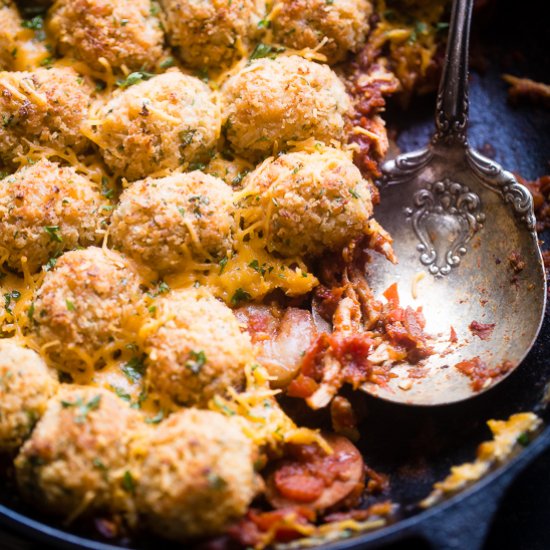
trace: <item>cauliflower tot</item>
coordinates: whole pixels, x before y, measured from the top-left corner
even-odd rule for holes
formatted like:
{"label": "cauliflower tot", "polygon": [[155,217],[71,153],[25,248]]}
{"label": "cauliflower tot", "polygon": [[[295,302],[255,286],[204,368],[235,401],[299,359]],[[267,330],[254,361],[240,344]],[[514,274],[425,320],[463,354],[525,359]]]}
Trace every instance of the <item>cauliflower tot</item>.
{"label": "cauliflower tot", "polygon": [[345,137],[346,119],[351,107],[350,99],[342,82],[329,67],[294,56],[280,56],[275,59],[262,59],[254,61],[230,78],[223,86],[226,118],[224,124],[225,135],[235,152],[250,161],[257,161],[286,148],[290,142],[312,138],[330,144],[332,140],[343,141]]}
{"label": "cauliflower tot", "polygon": [[91,137],[98,145],[105,162],[114,172],[132,180],[140,179],[161,170],[173,170],[183,164],[198,163],[208,160],[220,135],[221,121],[220,109],[216,98],[207,85],[197,78],[172,70],[130,87],[113,97],[103,109],[100,125],[92,127]]}
{"label": "cauliflower tot", "polygon": [[32,72],[0,72],[0,149],[0,159],[10,166],[16,165],[15,159],[29,150],[28,144],[40,146],[49,146],[58,150],[71,147],[78,152],[83,150],[89,142],[81,132],[81,126],[87,116],[90,101],[89,88],[73,69],[66,68],[37,69]]}
{"label": "cauliflower tot", "polygon": [[115,246],[136,260],[140,261],[161,273],[165,273],[184,269],[191,259],[201,262],[225,256],[227,250],[231,247],[232,209],[232,190],[222,180],[198,171],[175,174],[159,179],[149,178],[134,183],[122,193],[119,204],[114,212],[110,232]]}
{"label": "cauliflower tot", "polygon": [[255,451],[252,443],[242,432],[238,422],[217,412],[193,409],[187,409],[174,413],[160,425],[149,442],[148,453],[141,468],[136,495],[138,510],[144,514],[151,529],[160,535],[178,541],[187,542],[189,538],[220,534],[229,523],[242,517],[260,487],[253,467]]}
{"label": "cauliflower tot", "polygon": [[299,50],[306,48],[315,49],[326,56],[328,64],[332,64],[344,60],[348,52],[358,52],[365,42],[366,36],[369,30],[369,18],[372,12],[371,2],[367,0],[338,0],[331,2],[324,0],[280,0],[275,3],[272,21],[273,34],[276,41],[288,47]]}
{"label": "cauliflower tot", "polygon": [[28,436],[37,421],[45,411],[48,400],[55,394],[58,388],[58,383],[40,356],[34,351],[24,347],[13,339],[0,339],[0,453],[11,453],[17,450]]}
{"label": "cauliflower tot", "polygon": [[20,33],[22,20],[14,3],[9,0],[0,0],[0,71],[12,69],[15,56],[17,52],[17,35]]}
{"label": "cauliflower tot", "polygon": [[[313,152],[295,152],[268,159],[245,178],[246,197],[241,207],[245,208],[249,206],[257,210],[266,223],[268,249],[290,257],[298,255],[318,256],[327,251],[339,251],[354,240],[367,234],[369,218],[372,214],[372,204],[369,185],[346,152],[330,148],[326,148]],[[249,223],[254,223],[257,218],[249,218]],[[260,195],[260,204],[255,198]]]}
{"label": "cauliflower tot", "polygon": [[99,71],[104,70],[104,64],[99,60],[104,59],[114,69],[119,69],[124,66],[131,71],[152,69],[162,55],[164,36],[159,19],[152,14],[150,0],[57,0],[50,10],[47,27],[57,46],[60,53],[82,61],[92,68]]}
{"label": "cauliflower tot", "polygon": [[140,279],[132,263],[123,256],[113,251],[92,247],[86,249],[68,252],[58,259],[55,268],[47,273],[37,295],[34,306],[34,337],[39,345],[44,346],[48,356],[57,368],[74,376],[82,372],[87,373],[96,366],[101,366],[100,357],[106,346],[116,343],[125,326],[136,313],[136,309],[141,298]]}
{"label": "cauliflower tot", "polygon": [[125,511],[132,508],[127,469],[130,440],[142,422],[140,414],[126,405],[122,400],[107,390],[84,386],[68,385],[61,387],[57,395],[49,401],[47,408],[30,438],[23,446],[15,462],[17,482],[23,497],[46,513],[66,518],[102,511],[110,512]]}
{"label": "cauliflower tot", "polygon": [[245,376],[244,367],[254,359],[252,344],[248,334],[241,331],[239,323],[230,308],[215,298],[208,290],[201,288],[190,288],[169,293],[157,299],[155,328],[147,338],[145,348],[148,355],[147,382],[159,394],[169,397],[176,405],[205,407],[214,396],[226,394],[229,387],[239,389],[244,387]]}
{"label": "cauliflower tot", "polygon": [[6,264],[12,269],[22,271],[22,257],[26,258],[26,265],[31,272],[35,272],[51,258],[57,256],[62,252],[81,246],[87,246],[99,243],[103,235],[105,223],[109,214],[109,203],[87,178],[79,174],[71,167],[64,167],[43,158],[36,163],[25,167],[0,181],[0,249],[6,250]]}
{"label": "cauliflower tot", "polygon": [[225,0],[204,0],[200,2],[185,0],[160,0],[164,10],[168,39],[184,63],[194,69],[213,68],[229,65],[240,57],[241,53],[260,32],[258,24],[265,12],[265,1],[257,0],[240,0],[236,3]]}

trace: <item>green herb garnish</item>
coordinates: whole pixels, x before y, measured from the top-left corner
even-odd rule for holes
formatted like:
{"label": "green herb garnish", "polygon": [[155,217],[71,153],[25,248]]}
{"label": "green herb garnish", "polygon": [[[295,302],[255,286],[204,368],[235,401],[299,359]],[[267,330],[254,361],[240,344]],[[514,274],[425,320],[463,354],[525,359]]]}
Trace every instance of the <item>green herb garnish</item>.
{"label": "green herb garnish", "polygon": [[44,228],[45,232],[49,235],[51,240],[58,242],[63,242],[62,236],[59,233],[60,229],[59,226],[45,226]]}
{"label": "green herb garnish", "polygon": [[148,80],[154,77],[156,75],[154,74],[143,71],[137,71],[130,74],[124,79],[120,79],[116,81],[116,85],[121,88],[127,88],[140,82]]}
{"label": "green herb garnish", "polygon": [[189,355],[190,359],[185,363],[185,367],[192,371],[193,374],[198,374],[207,361],[205,353],[202,350],[198,352],[190,351]]}
{"label": "green herb garnish", "polygon": [[164,412],[160,410],[160,412],[155,415],[156,416],[150,417],[145,419],[145,423],[150,424],[157,424],[161,422],[163,420],[164,416]]}
{"label": "green herb garnish", "polygon": [[122,486],[125,491],[133,494],[135,491],[135,484],[134,479],[130,471],[126,470],[124,473],[122,480]]}
{"label": "green herb garnish", "polygon": [[285,48],[271,45],[260,42],[256,46],[249,58],[251,60],[266,58],[275,59],[277,56],[277,54],[283,52]]}
{"label": "green herb garnish", "polygon": [[235,307],[243,302],[251,300],[251,296],[248,292],[241,288],[237,288],[231,299],[231,302]]}

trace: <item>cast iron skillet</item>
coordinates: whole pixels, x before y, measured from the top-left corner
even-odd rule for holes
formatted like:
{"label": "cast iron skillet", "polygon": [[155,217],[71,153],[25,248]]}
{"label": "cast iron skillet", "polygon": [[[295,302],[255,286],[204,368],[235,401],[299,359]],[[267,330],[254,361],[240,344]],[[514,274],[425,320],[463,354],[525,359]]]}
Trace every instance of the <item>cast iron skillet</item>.
{"label": "cast iron skillet", "polygon": [[[367,413],[359,446],[369,466],[390,476],[392,482],[389,496],[400,505],[398,522],[383,529],[324,546],[333,550],[385,547],[400,541],[409,547],[427,541],[435,548],[476,550],[483,544],[490,521],[505,490],[521,470],[550,445],[550,428],[546,429],[534,442],[506,465],[484,478],[468,490],[429,510],[419,512],[415,504],[430,492],[432,484],[446,475],[451,465],[471,460],[479,443],[491,436],[485,422],[491,418],[504,419],[515,412],[534,411],[548,421],[550,417],[543,399],[550,381],[550,315],[546,315],[538,341],[522,366],[495,388],[467,402],[434,408],[416,408],[387,403],[362,394],[359,398]],[[475,14],[473,31],[483,35],[482,46],[473,44],[473,66],[480,66],[479,60],[490,62],[487,70],[472,73],[471,93],[470,136],[474,146],[509,169],[530,179],[549,172],[550,132],[550,113],[531,105],[522,105],[512,108],[507,104],[506,86],[499,77],[503,71],[544,81],[550,73],[542,38],[546,33],[542,2],[522,13],[514,0],[499,0],[488,12]],[[138,540],[110,543],[96,539],[87,531],[76,534],[38,514],[22,504],[17,498],[11,483],[0,479],[0,526],[44,547],[108,550],[124,547],[144,549],[179,547],[139,536]],[[400,131],[398,142],[402,150],[414,150],[425,144],[432,129],[433,97],[416,100],[405,112],[393,104],[388,111],[389,128]]]}

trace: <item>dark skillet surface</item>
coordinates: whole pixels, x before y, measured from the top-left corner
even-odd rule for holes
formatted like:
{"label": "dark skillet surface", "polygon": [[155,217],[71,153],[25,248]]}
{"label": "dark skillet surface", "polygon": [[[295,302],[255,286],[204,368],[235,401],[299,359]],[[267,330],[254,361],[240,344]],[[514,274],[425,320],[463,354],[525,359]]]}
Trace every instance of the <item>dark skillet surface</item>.
{"label": "dark skillet surface", "polygon": [[[491,436],[485,423],[488,418],[506,418],[515,412],[534,410],[548,420],[548,414],[540,404],[550,377],[550,318],[547,317],[536,345],[522,366],[496,388],[465,403],[426,409],[395,405],[364,396],[358,398],[367,413],[359,445],[368,464],[381,472],[389,474],[392,481],[389,497],[400,504],[400,517],[414,515],[416,502],[428,494],[433,483],[446,475],[451,465],[472,459],[478,443]],[[513,1],[500,1],[498,10],[485,14],[482,26],[479,13],[473,28],[483,35],[483,43],[492,45],[473,49],[474,58],[479,57],[480,50],[490,61],[490,68],[482,73],[474,71],[471,81],[470,139],[473,145],[508,169],[529,178],[535,178],[549,172],[550,140],[550,113],[528,104],[512,108],[507,104],[506,85],[500,78],[501,71],[545,81],[550,73],[548,55],[544,43],[547,38],[542,8],[544,3],[529,3],[529,13],[521,14]],[[388,111],[388,126],[399,131],[398,143],[402,151],[414,150],[425,145],[432,130],[433,96],[416,100],[405,113],[393,104]],[[508,541],[507,548],[538,548],[534,545],[521,546],[502,535],[512,523],[498,517],[488,543],[488,548],[502,547]],[[0,480],[0,502],[37,520],[44,519],[14,500],[12,487]],[[521,481],[503,503],[510,517],[520,521],[523,517],[514,510],[514,498],[521,498]],[[546,462],[541,458],[522,478],[534,481],[550,461],[547,452]],[[361,544],[380,545],[379,534],[360,536]],[[20,548],[19,543],[12,547],[0,531],[0,548]],[[140,538],[140,548],[158,547],[158,543]],[[418,546],[409,540],[391,548]],[[531,496],[524,495],[523,503],[535,505]],[[544,529],[550,518],[539,513]],[[550,498],[539,504],[548,510]],[[533,518],[527,509],[523,516]],[[550,476],[546,474],[546,480],[550,485]]]}

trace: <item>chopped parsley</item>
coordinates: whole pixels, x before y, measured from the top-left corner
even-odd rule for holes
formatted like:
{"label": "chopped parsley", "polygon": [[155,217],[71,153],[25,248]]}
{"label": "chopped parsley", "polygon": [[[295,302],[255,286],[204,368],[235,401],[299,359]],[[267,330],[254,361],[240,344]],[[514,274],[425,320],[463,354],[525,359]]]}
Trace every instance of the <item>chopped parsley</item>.
{"label": "chopped parsley", "polygon": [[[2,114],[2,125],[4,128],[8,127],[12,123],[15,118],[16,117],[12,114],[8,115],[4,114]],[[2,172],[2,179],[8,176],[8,172]]]}
{"label": "chopped parsley", "polygon": [[154,74],[143,71],[137,71],[130,74],[124,79],[120,79],[116,81],[116,85],[121,88],[127,88],[140,82],[148,80],[155,76]]}
{"label": "chopped parsley", "polygon": [[164,418],[164,413],[163,411],[159,411],[155,416],[146,418],[144,423],[151,424],[157,424],[161,422]]}
{"label": "chopped parsley", "polygon": [[112,385],[111,386],[112,389],[118,397],[127,402],[131,402],[131,395],[128,393],[122,388],[118,386]]}
{"label": "chopped parsley", "polygon": [[267,264],[260,265],[257,259],[256,258],[247,265],[263,276],[265,275],[266,271],[269,271],[266,267]]}
{"label": "chopped parsley", "polygon": [[416,21],[414,28],[411,33],[408,40],[408,43],[413,43],[417,41],[420,35],[424,34],[428,31],[428,27],[427,26],[424,22],[420,21]]}
{"label": "chopped parsley", "polygon": [[231,186],[236,186],[240,185],[243,179],[249,172],[249,170],[244,170],[240,172],[232,179],[231,184],[233,185]]}
{"label": "chopped parsley", "polygon": [[164,281],[160,281],[157,288],[158,288],[158,294],[162,294],[167,293],[170,289],[169,285]]}
{"label": "chopped parsley", "polygon": [[224,258],[220,260],[219,265],[220,266],[219,275],[221,275],[224,271],[227,264],[229,260],[228,257],[224,257]]}
{"label": "chopped parsley", "polygon": [[39,30],[43,29],[44,25],[44,21],[42,16],[38,15],[30,19],[22,21],[22,27],[25,28],[35,30]]}
{"label": "chopped parsley", "polygon": [[163,69],[166,69],[175,65],[175,61],[173,57],[169,57],[160,62],[162,63],[160,63],[159,67]]}
{"label": "chopped parsley", "polygon": [[157,288],[155,292],[148,292],[147,295],[152,298],[156,298],[158,296],[162,294],[164,294],[170,291],[170,287],[169,286],[165,281],[161,280],[159,280],[157,284]]}
{"label": "chopped parsley", "polygon": [[232,305],[236,306],[242,303],[243,302],[248,301],[251,299],[251,295],[246,291],[243,289],[239,287],[240,288],[237,288],[231,299],[231,301]]}
{"label": "chopped parsley", "polygon": [[63,408],[76,407],[78,413],[74,420],[77,424],[82,424],[86,422],[87,416],[90,412],[98,409],[100,404],[101,399],[101,395],[97,395],[92,398],[85,404],[80,396],[73,402],[61,400],[61,404]]}
{"label": "chopped parsley", "polygon": [[227,482],[220,476],[214,472],[209,472],[207,475],[207,479],[209,487],[215,490],[222,490],[227,486]]}
{"label": "chopped parsley", "polygon": [[264,18],[259,21],[257,25],[258,28],[262,28],[266,29],[270,27],[270,21],[266,18]]}
{"label": "chopped parsley", "polygon": [[527,446],[530,442],[529,435],[525,432],[524,432],[517,438],[517,442],[521,445],[523,446]]}
{"label": "chopped parsley", "polygon": [[360,195],[359,194],[354,188],[350,188],[349,191],[353,198],[354,197],[356,199],[360,199]]}
{"label": "chopped parsley", "polygon": [[33,323],[33,319],[35,308],[34,302],[31,302],[31,303],[27,312],[27,316],[30,322]]}
{"label": "chopped parsley", "polygon": [[53,257],[48,260],[48,261],[44,266],[44,270],[47,271],[49,271],[55,267],[57,261],[57,257]]}
{"label": "chopped parsley", "polygon": [[54,241],[62,243],[63,241],[62,237],[59,232],[60,230],[59,226],[46,226],[45,225],[44,230],[49,235],[51,240]]}
{"label": "chopped parsley", "polygon": [[12,290],[12,291],[4,294],[5,304],[5,310],[11,314],[13,314],[11,307],[12,301],[15,302],[21,297],[21,293],[20,292],[16,290]]}
{"label": "chopped parsley", "polygon": [[256,46],[249,58],[251,60],[266,58],[275,59],[278,53],[284,52],[284,48],[267,44],[260,42]]}
{"label": "chopped parsley", "polygon": [[193,212],[197,218],[202,217],[201,209],[201,205],[209,205],[210,201],[208,197],[201,195],[195,195],[190,197],[189,197],[188,201],[193,204],[194,208],[193,207]]}
{"label": "chopped parsley", "polygon": [[21,24],[22,27],[27,29],[34,30],[35,38],[40,41],[44,41],[46,38],[46,34],[44,28],[44,20],[41,15],[37,15],[29,19],[23,20]]}
{"label": "chopped parsley", "polygon": [[222,401],[217,397],[219,396],[215,396],[214,399],[214,403],[221,411],[221,412],[227,416],[233,416],[237,413],[231,409]]}
{"label": "chopped parsley", "polygon": [[181,142],[181,147],[186,147],[192,143],[196,130],[184,130],[179,133],[179,137]]}
{"label": "chopped parsley", "polygon": [[122,371],[128,379],[132,382],[139,382],[142,378],[145,372],[144,356],[140,357],[133,357],[124,365],[121,368]]}
{"label": "chopped parsley", "polygon": [[100,470],[105,471],[107,470],[107,468],[103,462],[99,457],[94,457],[94,459],[92,461],[93,466]]}
{"label": "chopped parsley", "polygon": [[71,300],[67,299],[65,300],[66,304],[67,310],[74,312],[75,310],[75,306],[73,302]]}
{"label": "chopped parsley", "polygon": [[189,369],[194,374],[199,374],[202,368],[206,363],[207,359],[205,354],[202,350],[198,352],[192,350],[189,354],[189,358],[185,364],[185,367]]}
{"label": "chopped parsley", "polygon": [[122,480],[122,486],[125,491],[133,494],[135,491],[135,484],[134,479],[130,471],[126,470],[124,473]]}
{"label": "chopped parsley", "polygon": [[103,196],[109,199],[113,197],[114,193],[114,189],[110,186],[109,180],[107,177],[103,176],[101,179],[102,190],[101,193]]}

